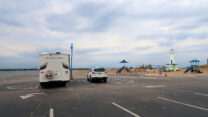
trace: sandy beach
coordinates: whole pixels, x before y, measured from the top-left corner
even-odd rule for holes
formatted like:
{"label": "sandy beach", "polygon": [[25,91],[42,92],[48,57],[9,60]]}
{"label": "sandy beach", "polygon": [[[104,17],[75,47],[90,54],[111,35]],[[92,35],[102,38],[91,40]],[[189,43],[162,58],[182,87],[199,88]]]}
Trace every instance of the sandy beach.
{"label": "sandy beach", "polygon": [[[160,76],[158,69],[153,69],[151,70],[147,73],[145,69],[130,69],[130,72],[128,72],[125,70],[124,70],[119,74],[143,74],[148,77],[174,77],[172,78],[177,77],[201,77],[199,76],[203,77],[208,76],[208,70],[207,68],[203,68],[201,69],[202,73],[197,73],[193,72],[193,73],[190,72],[184,73],[185,69],[181,69],[178,71],[166,72],[162,72],[162,73]],[[81,75],[88,74],[86,73],[90,70],[76,70],[72,72],[74,73],[72,74],[76,75],[83,74]],[[116,69],[106,69],[107,73],[110,74],[116,74],[116,71],[119,70],[118,68]]]}

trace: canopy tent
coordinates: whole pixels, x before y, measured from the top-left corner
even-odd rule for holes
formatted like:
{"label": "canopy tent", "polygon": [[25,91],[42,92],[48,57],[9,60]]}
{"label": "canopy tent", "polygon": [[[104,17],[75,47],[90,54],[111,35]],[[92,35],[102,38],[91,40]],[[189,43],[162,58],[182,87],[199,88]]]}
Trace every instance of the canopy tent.
{"label": "canopy tent", "polygon": [[123,60],[119,63],[129,63],[125,60]]}
{"label": "canopy tent", "polygon": [[120,62],[118,63],[122,63],[124,67],[126,63],[129,63],[125,60],[123,60]]}
{"label": "canopy tent", "polygon": [[127,60],[123,60],[120,62],[119,63],[123,64],[123,67],[120,68],[116,73],[116,74],[121,73],[124,68],[127,72],[129,72],[128,68],[124,65],[129,62],[125,61]]}

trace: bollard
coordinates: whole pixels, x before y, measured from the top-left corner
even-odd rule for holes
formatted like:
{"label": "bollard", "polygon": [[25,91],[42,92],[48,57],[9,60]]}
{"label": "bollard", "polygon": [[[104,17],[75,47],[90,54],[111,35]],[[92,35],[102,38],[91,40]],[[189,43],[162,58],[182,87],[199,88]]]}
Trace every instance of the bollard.
{"label": "bollard", "polygon": [[70,76],[70,80],[73,80],[73,76]]}
{"label": "bollard", "polygon": [[167,77],[167,73],[165,73],[165,77]]}

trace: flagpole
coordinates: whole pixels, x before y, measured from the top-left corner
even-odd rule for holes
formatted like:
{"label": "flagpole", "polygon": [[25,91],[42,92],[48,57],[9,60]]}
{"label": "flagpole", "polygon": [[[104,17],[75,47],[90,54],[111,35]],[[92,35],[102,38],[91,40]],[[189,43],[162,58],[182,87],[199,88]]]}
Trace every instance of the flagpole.
{"label": "flagpole", "polygon": [[70,79],[72,80],[73,79],[72,70],[72,64],[73,52],[73,43],[71,43],[71,58],[70,71]]}

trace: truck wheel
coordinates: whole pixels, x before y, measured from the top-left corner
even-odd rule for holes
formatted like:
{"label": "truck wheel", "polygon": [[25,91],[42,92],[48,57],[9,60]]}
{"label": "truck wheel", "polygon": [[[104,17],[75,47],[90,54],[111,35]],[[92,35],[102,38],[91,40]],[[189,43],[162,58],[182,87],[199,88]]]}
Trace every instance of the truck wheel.
{"label": "truck wheel", "polygon": [[107,78],[105,78],[102,80],[106,83],[107,82]]}
{"label": "truck wheel", "polygon": [[88,75],[87,77],[87,81],[89,81]]}
{"label": "truck wheel", "polygon": [[91,75],[89,81],[92,82],[93,81]]}

